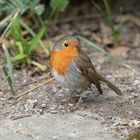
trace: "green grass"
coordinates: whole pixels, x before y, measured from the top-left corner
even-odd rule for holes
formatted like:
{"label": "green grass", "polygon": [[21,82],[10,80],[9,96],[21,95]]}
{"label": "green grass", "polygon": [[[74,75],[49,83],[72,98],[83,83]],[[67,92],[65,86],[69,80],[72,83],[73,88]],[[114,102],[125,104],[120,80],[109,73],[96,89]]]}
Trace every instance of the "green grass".
{"label": "green grass", "polygon": [[57,12],[64,12],[64,11],[68,5],[70,1],[68,0],[51,0],[50,3],[50,5],[51,9],[52,9],[48,19],[51,20]]}
{"label": "green grass", "polygon": [[92,2],[92,3],[94,7],[98,10],[105,20],[105,21],[107,24],[111,29],[111,35],[110,37],[112,41],[114,44],[118,44],[120,41],[121,26],[121,24],[117,25],[117,26],[113,24],[113,21],[111,11],[110,4],[110,0],[102,0],[103,7],[99,6],[98,4],[94,2],[94,0]]}
{"label": "green grass", "polygon": [[[14,93],[14,89],[13,70],[12,63],[19,61],[23,62],[22,63],[22,64],[26,64],[27,66],[31,64],[34,65],[44,71],[46,68],[45,64],[41,64],[32,59],[31,56],[37,45],[41,46],[40,47],[44,52],[47,57],[48,57],[50,52],[48,48],[46,48],[42,40],[44,39],[48,41],[49,37],[48,32],[49,24],[46,24],[45,21],[48,20],[49,22],[53,20],[54,16],[59,12],[64,12],[65,8],[69,5],[69,0],[50,0],[50,10],[44,8],[46,7],[41,3],[41,0],[8,0],[8,4],[6,0],[0,0],[0,17],[4,17],[2,21],[1,19],[0,26],[0,32],[2,32],[2,34],[0,37],[0,43],[4,44],[3,48],[4,52],[4,59],[0,60],[0,64],[3,68],[4,74],[12,92],[13,93]],[[32,28],[26,21],[26,16],[27,18],[29,14],[30,19],[29,20],[34,22],[34,24],[38,26],[35,29],[33,24]],[[48,17],[43,18],[45,13],[49,13]],[[24,36],[24,31],[25,33],[26,31],[27,37]],[[9,52],[13,51],[12,56]]]}
{"label": "green grass", "polygon": [[[12,37],[13,41],[12,48],[15,52],[15,56],[14,56],[10,58],[14,61],[20,61],[18,60],[22,61],[27,64],[31,64],[32,62],[31,58],[30,57],[30,56],[32,52],[36,46],[41,40],[41,39],[43,36],[45,32],[45,29],[43,28],[40,29],[38,33],[36,33],[32,38],[31,36],[29,40],[28,38],[28,42],[23,36],[22,34],[23,30],[22,32],[22,27],[19,21],[20,20],[18,16],[17,17],[11,20],[11,26],[9,31],[9,35]],[[42,47],[45,49],[45,46]]]}
{"label": "green grass", "polygon": [[14,87],[13,72],[13,67],[11,62],[11,58],[8,50],[6,46],[5,47],[3,43],[4,56],[4,60],[5,64],[2,68],[4,73],[6,77],[6,79],[8,83],[12,93],[14,94]]}
{"label": "green grass", "polygon": [[[18,0],[12,1],[14,0],[9,0],[9,4],[6,4],[6,0],[1,0],[0,3],[1,3],[1,7],[0,12],[4,14],[4,11],[7,15],[11,12],[13,13],[7,18],[3,19],[3,20],[0,24],[2,28],[5,24],[5,23],[9,22],[0,39],[3,42],[9,42],[9,38],[8,37],[12,40],[12,44],[9,44],[10,48],[14,50],[15,52],[14,56],[10,58],[13,61],[22,61],[28,64],[32,63],[33,64],[37,64],[37,62],[33,63],[31,59],[30,60],[30,56],[34,49],[37,44],[41,47],[48,58],[50,52],[44,45],[43,41],[42,43],[42,38],[49,39],[47,31],[48,28],[46,24],[45,26],[45,21],[41,15],[45,12],[45,9],[43,4],[41,4],[41,0],[30,0],[32,1],[24,0]],[[50,3],[51,10],[47,12],[49,12],[48,20],[52,20],[52,19],[58,11],[59,12],[63,12],[69,3],[69,0],[51,0]],[[23,18],[25,13],[33,16],[30,18],[35,22],[37,22],[39,30],[38,33],[35,33],[33,28],[29,26]],[[27,32],[30,39],[26,39],[23,35],[23,32]],[[1,64],[4,62],[0,62]],[[39,64],[36,66],[40,66]]]}

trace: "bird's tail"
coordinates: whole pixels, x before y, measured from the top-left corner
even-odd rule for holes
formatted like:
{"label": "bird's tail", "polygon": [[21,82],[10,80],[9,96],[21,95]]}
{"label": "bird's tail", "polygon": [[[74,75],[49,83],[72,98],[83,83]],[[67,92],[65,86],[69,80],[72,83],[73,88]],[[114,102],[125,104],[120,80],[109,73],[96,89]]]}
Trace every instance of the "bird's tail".
{"label": "bird's tail", "polygon": [[99,74],[97,74],[99,79],[101,79],[99,80],[105,82],[108,86],[110,88],[117,94],[119,95],[123,95],[123,94],[119,88],[118,88],[113,84],[109,81],[107,80]]}

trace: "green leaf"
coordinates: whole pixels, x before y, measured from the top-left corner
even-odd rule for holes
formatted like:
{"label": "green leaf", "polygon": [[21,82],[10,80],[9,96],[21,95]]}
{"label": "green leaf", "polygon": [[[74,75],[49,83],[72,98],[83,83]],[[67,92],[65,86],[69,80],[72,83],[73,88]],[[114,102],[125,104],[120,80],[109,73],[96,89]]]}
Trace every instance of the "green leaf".
{"label": "green leaf", "polygon": [[31,41],[27,51],[28,54],[32,53],[31,52],[37,44],[41,39],[45,32],[45,28],[43,27],[39,32],[37,35],[35,35]]}
{"label": "green leaf", "polygon": [[0,4],[5,4],[7,2],[4,0],[0,0]]}
{"label": "green leaf", "polygon": [[15,44],[18,54],[24,54],[24,50],[21,42],[19,41],[18,40]]}
{"label": "green leaf", "polygon": [[41,15],[45,10],[44,5],[40,5],[42,4],[38,5],[35,7],[35,11],[37,15]]}
{"label": "green leaf", "polygon": [[31,62],[31,63],[39,68],[43,71],[47,70],[46,69],[46,66],[34,61]]}
{"label": "green leaf", "polygon": [[30,12],[28,13],[32,12],[31,13],[35,11],[34,8],[41,3],[41,0],[0,0],[0,15],[4,15],[6,14],[8,15],[12,12],[17,11],[15,10],[19,9],[21,15],[25,13],[26,12]]}
{"label": "green leaf", "polygon": [[27,10],[29,7],[28,3],[26,2],[28,1],[22,0],[8,0],[8,1],[4,6],[3,4],[4,10],[6,13],[10,13],[17,10],[18,9],[19,9],[21,14],[23,14],[26,10],[27,12]]}
{"label": "green leaf", "polygon": [[63,12],[69,3],[69,0],[51,0],[50,5],[53,11],[57,12],[58,11],[62,11]]}
{"label": "green leaf", "polygon": [[55,13],[59,11],[63,12],[68,5],[69,4],[69,0],[52,0],[50,1],[50,5],[52,9],[52,10],[48,18],[48,21],[50,21],[55,14]]}
{"label": "green leaf", "polygon": [[[19,17],[19,21],[22,27],[25,28],[34,38],[36,36],[35,32],[20,18]],[[45,46],[41,40],[39,42],[41,48],[43,49],[47,56],[49,56],[50,51],[49,53],[49,51]]]}
{"label": "green leaf", "polygon": [[22,42],[23,45],[25,42],[25,41],[22,35],[22,32],[20,24],[19,19],[17,16],[15,19],[14,17],[11,21],[11,27],[10,32],[11,30],[11,35],[13,36],[16,41],[18,41]]}
{"label": "green leaf", "polygon": [[11,58],[11,61],[15,61],[22,60],[28,57],[26,56],[28,55],[22,54],[18,54],[20,55],[17,55]]}
{"label": "green leaf", "polygon": [[13,73],[12,69],[13,69],[11,61],[10,55],[7,48],[4,46],[3,47],[3,48],[5,56],[5,65],[7,66],[3,67],[3,70],[7,78],[7,81],[10,87],[12,93],[14,93],[14,85],[13,87],[14,83],[13,78]]}

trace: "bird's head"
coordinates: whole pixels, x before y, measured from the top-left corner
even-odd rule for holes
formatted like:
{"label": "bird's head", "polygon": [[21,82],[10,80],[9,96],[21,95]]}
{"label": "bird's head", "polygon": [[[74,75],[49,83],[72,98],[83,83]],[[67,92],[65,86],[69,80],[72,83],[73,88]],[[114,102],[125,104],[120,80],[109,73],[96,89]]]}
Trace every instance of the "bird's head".
{"label": "bird's head", "polygon": [[77,38],[74,36],[65,36],[63,37],[55,43],[55,44],[52,48],[51,50],[54,51],[62,51],[60,50],[66,51],[70,51],[74,48],[79,48],[80,47],[80,43],[78,39],[79,38]]}

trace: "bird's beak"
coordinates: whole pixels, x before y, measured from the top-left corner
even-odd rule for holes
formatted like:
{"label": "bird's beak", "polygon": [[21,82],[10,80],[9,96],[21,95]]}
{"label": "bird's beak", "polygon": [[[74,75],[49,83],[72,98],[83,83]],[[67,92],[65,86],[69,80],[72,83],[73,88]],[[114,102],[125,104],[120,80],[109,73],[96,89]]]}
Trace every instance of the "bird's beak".
{"label": "bird's beak", "polygon": [[79,42],[77,41],[70,41],[69,44],[71,47],[75,47],[79,45]]}

